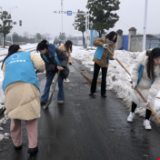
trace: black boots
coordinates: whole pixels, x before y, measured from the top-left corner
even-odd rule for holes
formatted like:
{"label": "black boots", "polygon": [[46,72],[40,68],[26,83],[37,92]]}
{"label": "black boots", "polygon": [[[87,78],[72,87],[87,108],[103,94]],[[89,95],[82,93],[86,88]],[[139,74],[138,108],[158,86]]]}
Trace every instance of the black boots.
{"label": "black boots", "polygon": [[93,96],[94,93],[92,92],[90,92],[89,96]]}
{"label": "black boots", "polygon": [[22,149],[22,145],[18,146],[14,146],[14,149],[17,150],[21,150]]}
{"label": "black boots", "polygon": [[103,98],[106,98],[107,97],[106,94],[101,94],[102,99]]}
{"label": "black boots", "polygon": [[28,153],[31,155],[35,155],[38,151],[38,147],[34,147],[36,148],[28,148]]}

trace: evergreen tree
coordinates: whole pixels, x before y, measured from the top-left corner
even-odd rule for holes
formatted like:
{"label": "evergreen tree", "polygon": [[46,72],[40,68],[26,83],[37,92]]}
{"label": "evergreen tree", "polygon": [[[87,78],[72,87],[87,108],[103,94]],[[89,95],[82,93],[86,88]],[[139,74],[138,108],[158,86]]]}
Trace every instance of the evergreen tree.
{"label": "evergreen tree", "polygon": [[36,35],[36,39],[38,39],[40,41],[42,38],[40,33],[37,33]]}
{"label": "evergreen tree", "polygon": [[119,16],[115,13],[111,13],[114,11],[119,10],[119,6],[120,2],[119,0],[88,0],[87,6],[86,7],[88,8],[90,16],[90,21],[93,25],[92,24],[92,29],[94,29],[98,31],[99,33],[99,37],[101,37],[104,32],[105,34],[105,29],[108,30],[111,28],[113,28],[115,24],[119,19]]}
{"label": "evergreen tree", "polygon": [[77,30],[82,32],[83,40],[83,47],[85,44],[84,34],[85,30],[85,18],[86,20],[84,13],[86,12],[78,10],[77,14],[75,18],[75,20],[73,24],[73,25],[75,28]]}
{"label": "evergreen tree", "polygon": [[5,39],[7,35],[8,33],[9,35],[11,28],[12,30],[12,24],[11,26],[12,20],[11,21],[11,17],[10,13],[9,15],[7,11],[3,11],[0,17],[1,22],[0,25],[0,33],[3,34],[4,38],[4,48],[5,46]]}

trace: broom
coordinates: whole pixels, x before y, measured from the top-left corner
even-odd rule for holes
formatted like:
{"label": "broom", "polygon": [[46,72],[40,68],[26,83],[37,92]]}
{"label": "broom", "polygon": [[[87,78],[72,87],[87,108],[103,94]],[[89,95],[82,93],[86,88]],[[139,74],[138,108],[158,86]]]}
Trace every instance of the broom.
{"label": "broom", "polygon": [[[89,83],[91,84],[92,83],[92,79],[85,74],[85,73],[81,71],[72,64],[72,65],[77,71],[81,73],[81,74],[88,82]],[[101,80],[97,80],[97,84],[100,84],[101,82]]]}
{"label": "broom", "polygon": [[[160,120],[150,105],[150,104],[147,105],[148,107],[151,111],[159,123],[160,123]],[[140,96],[146,104],[147,101],[146,100],[136,86],[135,89]],[[128,71],[118,59],[116,59],[119,64],[124,68],[127,73],[131,76],[131,75]],[[109,50],[107,47],[106,49],[109,51]],[[160,97],[155,97],[158,98]]]}

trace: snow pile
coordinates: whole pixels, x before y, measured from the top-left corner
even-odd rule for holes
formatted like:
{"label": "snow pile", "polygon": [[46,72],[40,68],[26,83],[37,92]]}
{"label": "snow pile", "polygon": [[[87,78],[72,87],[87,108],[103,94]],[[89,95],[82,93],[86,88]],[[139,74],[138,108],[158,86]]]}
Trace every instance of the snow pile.
{"label": "snow pile", "polygon": [[[0,132],[4,130],[1,126],[2,124],[6,124],[8,119],[10,118],[7,116],[7,111],[4,112],[4,116],[1,120],[0,118]],[[4,139],[9,139],[10,135],[11,134],[7,133],[2,134],[1,132],[0,137],[0,141],[2,141]]]}
{"label": "snow pile", "polygon": [[[117,98],[119,98],[123,99],[126,107],[130,109],[132,100],[132,91],[133,91],[131,87],[131,79],[129,75],[127,73],[116,60],[110,60],[110,64],[108,69],[107,78],[107,90],[111,90],[117,93]],[[81,48],[75,47],[73,49],[72,57],[79,60],[91,71],[93,71],[93,67],[94,63],[92,60],[95,52],[95,50],[85,50]],[[116,50],[115,53],[114,57],[118,59],[125,67],[130,73],[133,67],[137,60],[136,60],[138,55],[141,53],[137,52],[131,52],[123,50]],[[156,99],[155,105],[154,107],[159,118],[160,118],[160,99]],[[136,109],[136,114],[137,112],[140,116],[144,116],[145,114],[145,109],[140,107]],[[152,117],[152,120],[156,122],[158,121],[153,118],[155,117]],[[157,96],[159,96],[160,98],[160,91],[159,93]]]}

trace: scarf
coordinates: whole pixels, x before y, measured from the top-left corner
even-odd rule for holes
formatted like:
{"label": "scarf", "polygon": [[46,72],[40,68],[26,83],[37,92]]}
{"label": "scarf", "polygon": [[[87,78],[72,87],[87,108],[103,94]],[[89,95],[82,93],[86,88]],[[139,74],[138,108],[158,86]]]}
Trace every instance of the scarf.
{"label": "scarf", "polygon": [[111,46],[115,43],[114,42],[109,40],[110,39],[106,39],[106,44],[109,44],[107,45]]}

